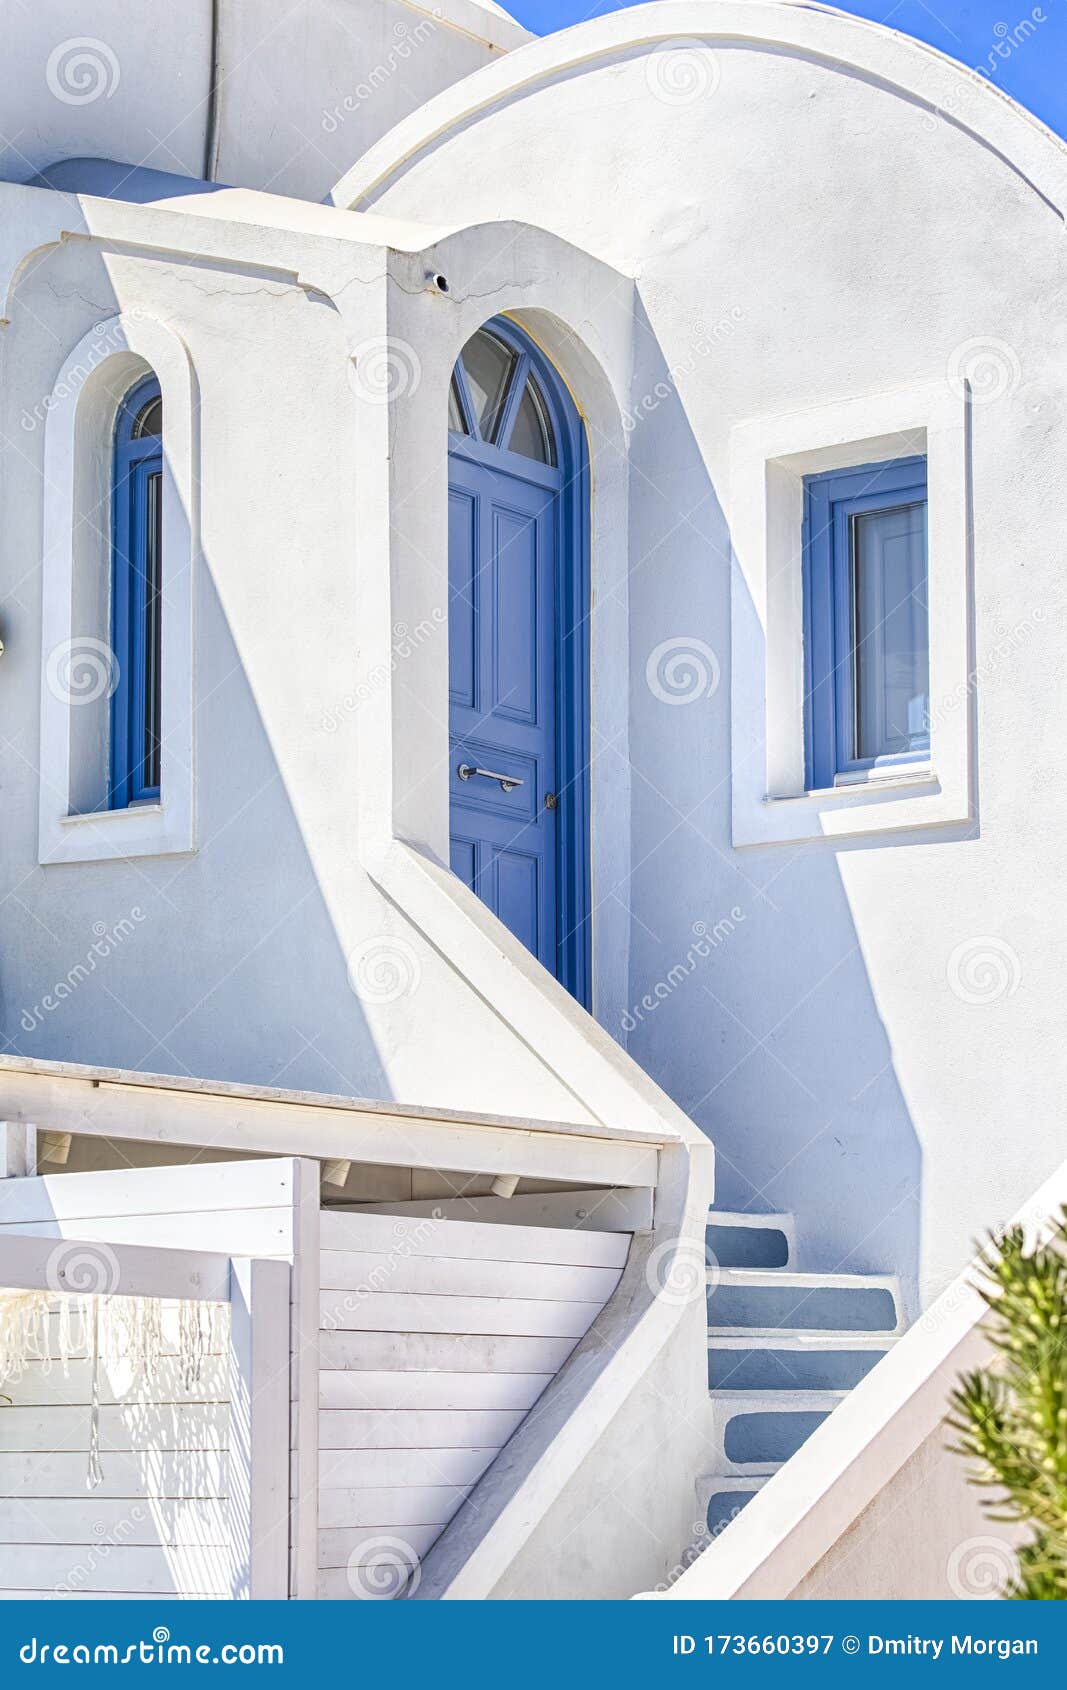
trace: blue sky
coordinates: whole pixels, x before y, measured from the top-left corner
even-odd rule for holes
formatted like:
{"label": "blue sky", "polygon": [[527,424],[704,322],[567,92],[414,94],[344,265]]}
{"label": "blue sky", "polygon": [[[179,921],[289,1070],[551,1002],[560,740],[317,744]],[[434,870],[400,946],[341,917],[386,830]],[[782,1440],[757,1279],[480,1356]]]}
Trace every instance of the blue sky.
{"label": "blue sky", "polygon": [[[1026,106],[1060,134],[1067,137],[1067,0],[973,0],[872,0],[839,0],[839,9],[880,22],[921,39],[989,76],[991,81]],[[541,35],[638,2],[634,0],[501,0],[510,12]],[[1024,20],[1033,27],[1033,34],[1024,33],[1019,45],[1010,44],[1017,25]]]}

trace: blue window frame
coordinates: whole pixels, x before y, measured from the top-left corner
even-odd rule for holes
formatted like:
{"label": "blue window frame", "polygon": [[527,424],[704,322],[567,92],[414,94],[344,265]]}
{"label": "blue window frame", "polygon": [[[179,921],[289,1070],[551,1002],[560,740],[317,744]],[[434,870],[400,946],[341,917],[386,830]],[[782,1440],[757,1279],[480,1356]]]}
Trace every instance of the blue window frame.
{"label": "blue window frame", "polygon": [[111,701],[111,729],[109,803],[115,809],[160,798],[161,726],[162,542],[162,400],[158,381],[153,377],[140,382],[127,396],[119,410],[115,433],[112,544],[112,646],[117,662],[118,682]]}
{"label": "blue window frame", "polygon": [[803,545],[805,638],[806,760],[808,788],[819,789],[866,778],[872,770],[929,759],[929,639],[927,593],[927,479],[925,458],[913,457],[806,477]]}

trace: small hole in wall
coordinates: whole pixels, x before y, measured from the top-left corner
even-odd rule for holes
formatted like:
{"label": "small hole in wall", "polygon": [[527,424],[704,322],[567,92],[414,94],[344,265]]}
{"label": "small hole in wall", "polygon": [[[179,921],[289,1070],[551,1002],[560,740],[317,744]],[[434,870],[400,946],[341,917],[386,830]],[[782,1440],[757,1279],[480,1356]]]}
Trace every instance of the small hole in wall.
{"label": "small hole in wall", "polygon": [[448,279],[442,273],[433,273],[429,278],[432,286],[436,291],[442,294],[448,294],[450,290]]}

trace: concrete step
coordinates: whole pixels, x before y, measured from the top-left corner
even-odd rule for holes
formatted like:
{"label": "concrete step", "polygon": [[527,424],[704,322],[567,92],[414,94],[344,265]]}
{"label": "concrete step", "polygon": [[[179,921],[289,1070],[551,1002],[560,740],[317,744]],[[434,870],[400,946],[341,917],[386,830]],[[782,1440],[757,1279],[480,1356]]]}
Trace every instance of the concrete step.
{"label": "concrete step", "polygon": [[713,1470],[722,1475],[764,1476],[789,1459],[844,1398],[848,1391],[810,1390],[721,1390],[712,1394],[714,1445],[712,1455]]}
{"label": "concrete step", "polygon": [[711,1209],[705,1235],[708,1256],[724,1267],[777,1269],[790,1266],[795,1258],[795,1222],[791,1214],[758,1214]]}
{"label": "concrete step", "polygon": [[896,1333],[902,1329],[898,1283],[895,1276],[811,1273],[780,1269],[709,1267],[707,1297],[709,1330],[724,1328],[795,1329],[829,1331]]}
{"label": "concrete step", "polygon": [[708,1329],[708,1381],[710,1390],[847,1390],[859,1382],[897,1341],[893,1335],[829,1330],[821,1332],[754,1328]]}
{"label": "concrete step", "polygon": [[706,1475],[700,1482],[702,1497],[702,1509],[708,1534],[713,1537],[718,1536],[736,1517],[766,1483],[771,1473],[751,1475]]}

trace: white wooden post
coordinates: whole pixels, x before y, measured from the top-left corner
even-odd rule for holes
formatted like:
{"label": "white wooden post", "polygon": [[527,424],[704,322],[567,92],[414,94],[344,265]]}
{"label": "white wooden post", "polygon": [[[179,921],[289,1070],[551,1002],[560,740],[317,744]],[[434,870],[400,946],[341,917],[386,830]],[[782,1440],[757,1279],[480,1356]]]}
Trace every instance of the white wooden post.
{"label": "white wooden post", "polygon": [[37,1126],[19,1122],[0,1122],[0,1179],[31,1177],[37,1172]]}
{"label": "white wooden post", "polygon": [[233,1257],[230,1278],[231,1345],[230,1356],[229,1514],[233,1562],[231,1594],[244,1599],[286,1599],[288,1595],[290,1466],[290,1266],[285,1261]]}

